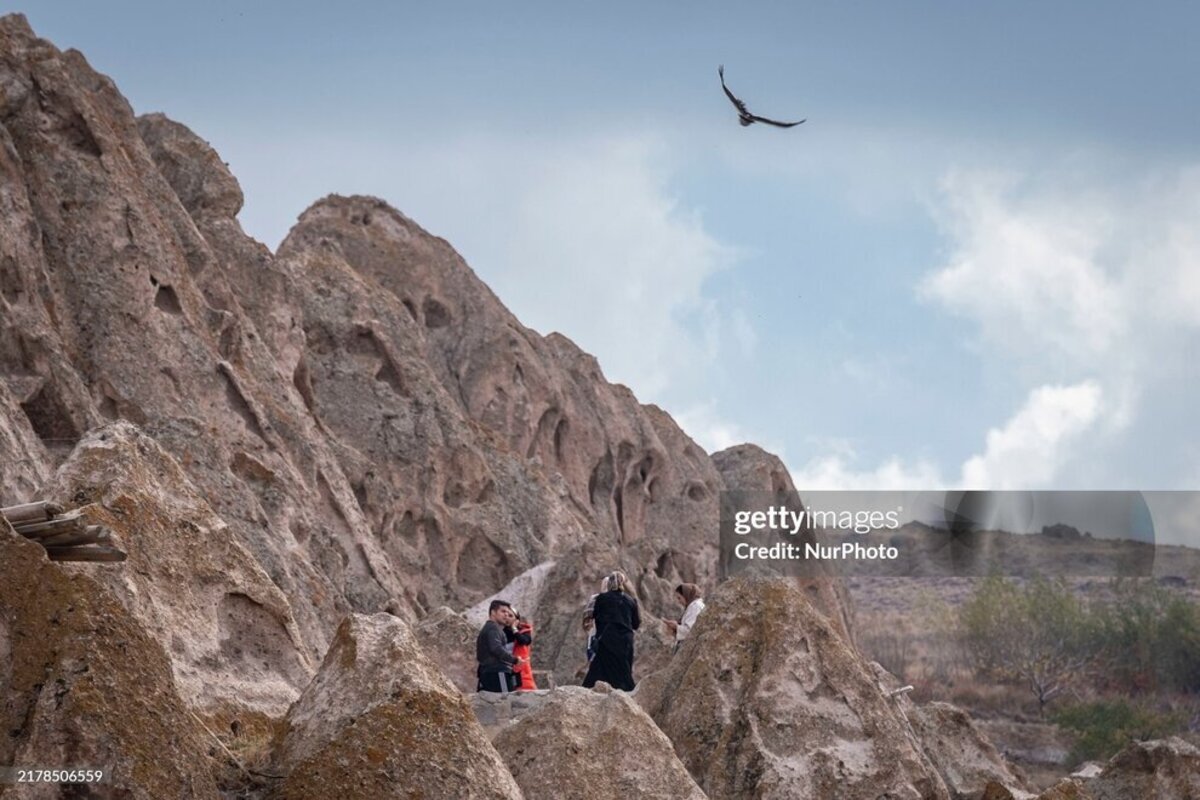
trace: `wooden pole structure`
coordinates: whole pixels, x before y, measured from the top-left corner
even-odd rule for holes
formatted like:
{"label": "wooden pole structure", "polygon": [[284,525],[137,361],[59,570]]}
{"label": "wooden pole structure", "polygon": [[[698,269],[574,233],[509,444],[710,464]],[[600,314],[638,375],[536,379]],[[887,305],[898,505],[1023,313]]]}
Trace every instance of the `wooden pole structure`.
{"label": "wooden pole structure", "polygon": [[50,560],[58,562],[70,561],[76,562],[113,563],[126,561],[126,553],[111,545],[112,533],[100,525],[89,525],[82,511],[77,509],[64,515],[62,505],[48,501],[39,501],[20,505],[0,508],[0,512],[18,534],[43,546]]}
{"label": "wooden pole structure", "polygon": [[41,545],[48,549],[52,547],[69,547],[90,544],[108,543],[111,539],[111,533],[100,526],[93,525],[80,532],[70,532],[47,537],[38,540]]}
{"label": "wooden pole structure", "polygon": [[94,547],[86,546],[84,547],[47,548],[47,553],[51,561],[64,561],[104,563],[124,562],[127,556],[124,552],[110,546],[98,546]]}
{"label": "wooden pole structure", "polygon": [[25,523],[32,523],[45,521],[64,512],[61,505],[47,501],[38,501],[32,503],[0,508],[0,514],[7,518],[10,524],[16,527]]}
{"label": "wooden pole structure", "polygon": [[65,533],[81,532],[86,529],[87,523],[80,512],[76,511],[63,516],[41,522],[13,525],[14,529],[19,533],[28,538],[43,538]]}

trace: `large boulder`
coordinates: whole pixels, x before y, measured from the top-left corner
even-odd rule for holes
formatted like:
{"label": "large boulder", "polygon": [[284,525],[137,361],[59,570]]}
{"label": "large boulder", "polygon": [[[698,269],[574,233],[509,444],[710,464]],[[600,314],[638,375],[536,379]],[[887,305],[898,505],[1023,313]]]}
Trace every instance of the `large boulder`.
{"label": "large boulder", "polygon": [[[748,492],[769,501],[771,505],[800,506],[802,502],[788,470],[780,458],[753,444],[740,444],[713,454],[712,459],[728,491]],[[849,642],[854,642],[853,608],[850,596],[843,580],[820,565],[813,565],[813,573],[819,568],[830,574],[812,574],[794,579],[813,605],[826,616],[837,631]]]}
{"label": "large boulder", "polygon": [[954,800],[974,800],[991,781],[1023,792],[1029,789],[1024,779],[1007,764],[993,745],[979,730],[966,712],[948,703],[935,702],[907,709],[907,715],[927,756],[937,769]]}
{"label": "large boulder", "polygon": [[946,800],[949,795],[934,766],[928,761],[896,702],[885,694],[870,668],[791,580],[749,574],[728,581],[714,593],[685,644],[665,669],[643,681],[636,697],[674,744],[676,752],[702,789],[714,800],[794,798],[853,800],[885,796],[906,800]]}
{"label": "large boulder", "polygon": [[676,756],[671,743],[636,702],[623,692],[597,692],[579,687],[566,687],[550,693],[541,705],[495,733],[493,741],[529,800],[591,800],[595,798],[640,798],[644,800],[705,800],[705,796]]}
{"label": "large boulder", "polygon": [[477,687],[476,660],[476,641],[481,625],[474,625],[460,614],[445,606],[436,609],[421,620],[414,628],[424,650],[463,694],[473,693]]}
{"label": "large boulder", "polygon": [[120,567],[88,571],[124,604],[150,634],[166,647],[181,697],[199,712],[231,718],[220,726],[224,728],[245,711],[263,718],[282,717],[316,669],[305,657],[302,640],[287,599],[214,511],[171,455],[131,423],[120,421],[87,433],[44,490],[44,495],[70,506],[85,505],[90,520],[111,530],[129,559]]}
{"label": "large boulder", "polygon": [[1177,736],[1165,739],[1131,743],[1110,760],[1100,775],[1086,782],[1087,791],[1097,800],[1179,800],[1200,798],[1200,750]]}
{"label": "large boulder", "polygon": [[337,797],[418,798],[425,800],[516,800],[522,793],[476,719],[468,701],[424,653],[407,623],[384,613],[369,616],[352,614],[340,625],[319,672],[287,714],[283,736],[277,747],[276,768],[287,776],[278,790],[281,798],[324,800]]}
{"label": "large boulder", "polygon": [[[57,768],[105,767],[111,770],[111,783],[94,785],[86,796],[158,800],[162,798],[217,798],[215,775],[221,765],[210,754],[219,747],[178,696],[168,656],[133,616],[99,581],[49,561],[41,547],[18,536],[0,517],[0,685],[0,764]],[[57,787],[30,784],[6,787],[5,798],[34,798],[57,796]],[[96,571],[114,568],[92,565]]]}

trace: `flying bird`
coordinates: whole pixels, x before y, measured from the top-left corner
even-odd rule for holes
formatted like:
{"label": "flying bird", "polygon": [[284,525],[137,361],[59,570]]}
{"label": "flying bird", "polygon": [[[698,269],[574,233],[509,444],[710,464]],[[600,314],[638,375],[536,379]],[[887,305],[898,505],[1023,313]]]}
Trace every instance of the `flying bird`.
{"label": "flying bird", "polygon": [[755,115],[750,112],[744,102],[737,98],[725,85],[723,65],[718,69],[722,87],[726,95],[738,111],[740,126],[748,126],[756,122],[760,122],[783,128],[789,128],[804,123],[806,119],[795,122],[782,122]]}

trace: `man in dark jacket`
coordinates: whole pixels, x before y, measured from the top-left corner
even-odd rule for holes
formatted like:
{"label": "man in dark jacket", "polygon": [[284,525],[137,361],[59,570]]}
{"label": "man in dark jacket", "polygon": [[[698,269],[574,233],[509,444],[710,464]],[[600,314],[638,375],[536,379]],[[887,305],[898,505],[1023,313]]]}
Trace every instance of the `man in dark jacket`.
{"label": "man in dark jacket", "polygon": [[507,647],[508,641],[505,628],[516,618],[508,602],[498,599],[492,601],[489,606],[489,617],[480,631],[476,641],[477,674],[477,691],[508,692],[516,688],[516,683],[512,668],[525,660],[515,658]]}

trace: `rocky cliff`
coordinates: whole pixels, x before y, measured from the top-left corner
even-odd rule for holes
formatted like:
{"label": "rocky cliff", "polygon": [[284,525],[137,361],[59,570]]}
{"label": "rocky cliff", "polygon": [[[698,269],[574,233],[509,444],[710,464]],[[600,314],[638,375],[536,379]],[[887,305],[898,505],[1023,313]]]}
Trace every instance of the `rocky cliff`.
{"label": "rocky cliff", "polygon": [[[780,460],[750,445],[709,456],[663,411],[606,380],[597,361],[560,334],[542,335],[520,324],[450,246],[377,198],[329,196],[308,208],[275,254],[241,231],[241,188],[213,148],[186,127],[159,114],[141,115],[81,55],[37,38],[22,16],[0,17],[0,506],[50,498],[108,529],[129,560],[119,565],[59,565],[0,521],[0,764],[110,765],[114,782],[93,792],[101,797],[553,797],[557,781],[577,797],[594,787],[648,797],[947,796],[947,789],[905,717],[853,646],[849,603],[836,580],[736,582],[722,589],[690,645],[675,656],[659,618],[679,613],[670,595],[680,581],[716,587],[719,493],[728,488],[792,491]],[[561,684],[572,681],[584,664],[580,609],[614,567],[633,577],[646,622],[638,641],[640,678],[656,672],[640,700],[567,691],[490,740],[470,711],[472,633],[490,596],[510,596],[537,627],[533,666]],[[57,796],[52,789],[17,787],[5,797]],[[541,755],[557,779],[538,772]]]}
{"label": "rocky cliff", "polygon": [[[243,193],[219,156],[189,129],[156,113],[138,118],[110,80],[94,71],[82,55],[37,38],[20,15],[0,20],[0,502],[9,504],[44,495],[130,517],[114,528],[131,555],[126,566],[97,574],[149,630],[166,639],[173,669],[190,704],[216,713],[238,703],[254,713],[279,714],[305,687],[345,614],[387,611],[414,623],[442,605],[464,611],[532,572],[543,577],[520,609],[539,623],[539,665],[569,680],[582,663],[577,611],[604,573],[620,566],[633,576],[649,617],[647,657],[668,649],[654,615],[676,614],[670,590],[682,580],[710,586],[715,578],[717,497],[728,479],[662,409],[641,404],[628,388],[606,382],[597,361],[560,334],[541,335],[520,324],[447,243],[376,198],[330,196],[308,208],[276,254],[244,234],[236,219]],[[267,690],[248,693],[237,687],[249,658]]]}
{"label": "rocky cliff", "polygon": [[[0,22],[0,483],[6,503],[70,487],[52,477],[89,430],[125,420],[179,467],[162,474],[164,495],[184,490],[205,507],[195,524],[216,531],[261,571],[281,598],[229,587],[205,600],[209,608],[228,607],[232,639],[241,619],[270,616],[286,635],[275,637],[268,660],[295,695],[303,687],[345,613],[388,611],[414,622],[440,605],[465,610],[539,564],[575,557],[574,595],[524,612],[543,622],[545,663],[567,675],[577,667],[577,631],[554,616],[572,610],[603,573],[620,565],[633,575],[650,613],[670,613],[669,590],[680,581],[711,582],[715,563],[714,521],[723,480],[711,460],[662,410],[641,405],[627,388],[606,382],[596,361],[559,334],[543,336],[521,325],[448,245],[378,199],[328,196],[305,212],[276,255],[245,235],[236,220],[243,194],[217,153],[185,127],[156,113],[138,118],[113,85],[80,55],[36,38],[20,16]],[[139,596],[148,620],[169,618],[182,602],[161,581],[143,580]],[[163,559],[157,547],[134,547],[126,573],[142,574],[146,559]],[[263,698],[263,710],[278,710],[277,699]]]}

